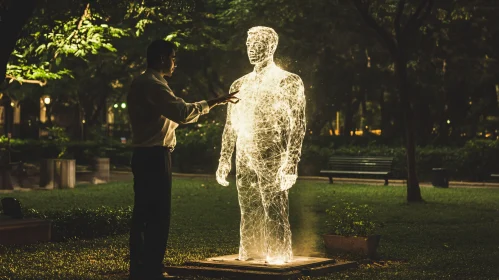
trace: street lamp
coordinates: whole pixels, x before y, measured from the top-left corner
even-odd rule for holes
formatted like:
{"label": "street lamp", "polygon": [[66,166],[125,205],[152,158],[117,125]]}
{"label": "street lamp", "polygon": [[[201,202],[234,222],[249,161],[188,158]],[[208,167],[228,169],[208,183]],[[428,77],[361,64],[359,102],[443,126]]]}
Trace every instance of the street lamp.
{"label": "street lamp", "polygon": [[43,99],[43,103],[45,104],[45,108],[46,114],[47,123],[50,127],[52,124],[51,119],[50,108],[51,100],[50,96],[44,96]]}

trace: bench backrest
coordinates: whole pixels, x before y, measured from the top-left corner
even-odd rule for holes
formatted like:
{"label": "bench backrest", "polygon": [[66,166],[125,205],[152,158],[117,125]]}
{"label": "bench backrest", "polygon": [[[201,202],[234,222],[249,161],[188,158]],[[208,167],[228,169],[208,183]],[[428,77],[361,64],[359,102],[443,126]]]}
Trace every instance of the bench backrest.
{"label": "bench backrest", "polygon": [[328,165],[330,170],[351,171],[363,171],[384,172],[388,172],[392,171],[393,157],[357,157],[349,156],[351,157],[343,156],[334,156],[329,159]]}

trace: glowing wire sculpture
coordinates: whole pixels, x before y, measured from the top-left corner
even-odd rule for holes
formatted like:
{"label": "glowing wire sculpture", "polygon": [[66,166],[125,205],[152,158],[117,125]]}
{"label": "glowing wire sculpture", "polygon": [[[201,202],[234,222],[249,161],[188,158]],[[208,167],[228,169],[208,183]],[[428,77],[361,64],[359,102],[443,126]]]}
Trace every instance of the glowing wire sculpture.
{"label": "glowing wire sculpture", "polygon": [[298,162],[300,158],[302,142],[305,134],[305,103],[304,88],[301,77],[278,68],[273,61],[273,56],[278,44],[278,34],[271,28],[258,26],[248,30],[247,51],[250,63],[254,65],[254,71],[238,79],[232,84],[230,92],[239,91],[238,96],[241,101],[237,104],[229,104],[226,123],[223,134],[221,155],[216,176],[221,185],[228,186],[226,178],[231,168],[231,157],[236,146],[236,182],[241,213],[239,260],[262,259],[271,264],[281,264],[291,261],[293,256],[291,244],[291,232],[288,218],[289,214],[288,191],[296,181]]}

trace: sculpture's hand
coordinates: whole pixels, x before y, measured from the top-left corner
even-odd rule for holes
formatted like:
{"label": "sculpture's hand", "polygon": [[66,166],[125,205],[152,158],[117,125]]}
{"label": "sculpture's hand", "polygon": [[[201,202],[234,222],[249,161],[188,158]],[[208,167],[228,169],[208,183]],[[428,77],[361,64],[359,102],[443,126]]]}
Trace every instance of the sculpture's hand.
{"label": "sculpture's hand", "polygon": [[280,183],[281,191],[287,190],[291,188],[296,182],[297,178],[297,175],[291,174],[281,174]]}
{"label": "sculpture's hand", "polygon": [[223,186],[228,186],[229,184],[229,183],[226,178],[230,170],[230,167],[225,166],[227,165],[220,164],[216,172],[216,179],[219,184]]}

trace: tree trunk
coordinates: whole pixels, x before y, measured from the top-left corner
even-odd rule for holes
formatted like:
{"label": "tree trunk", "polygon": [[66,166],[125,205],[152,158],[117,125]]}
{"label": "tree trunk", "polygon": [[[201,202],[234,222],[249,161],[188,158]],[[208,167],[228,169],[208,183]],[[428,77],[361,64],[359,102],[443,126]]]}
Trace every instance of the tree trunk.
{"label": "tree trunk", "polygon": [[307,125],[307,131],[312,131],[313,135],[319,135],[323,127],[329,122],[330,118],[327,117],[323,114],[319,112],[320,113],[316,113],[311,119]]}
{"label": "tree trunk", "polygon": [[352,100],[348,100],[346,104],[347,108],[346,106],[344,117],[343,131],[342,133],[343,135],[348,137],[351,136],[351,132],[353,129],[353,114],[354,116],[353,108],[354,104],[352,104]]}
{"label": "tree trunk", "polygon": [[361,120],[361,128],[363,132],[363,135],[366,136],[369,132],[368,122],[367,105],[367,93],[368,89],[367,88],[363,88],[361,92],[362,92],[361,109],[361,113],[362,113],[360,118]]}
{"label": "tree trunk", "polygon": [[380,105],[381,121],[380,126],[381,132],[381,136],[386,139],[390,138],[391,132],[390,134],[391,129],[389,113],[387,103],[384,96],[385,94],[384,90],[381,90],[380,93],[378,101]]}
{"label": "tree trunk", "polygon": [[396,59],[396,74],[398,79],[400,100],[404,113],[406,149],[407,170],[408,174],[407,181],[407,202],[419,202],[423,201],[420,190],[418,178],[417,177],[416,168],[414,124],[410,95],[409,90],[407,72],[407,56],[401,51],[402,47],[399,48],[400,52]]}
{"label": "tree trunk", "polygon": [[0,85],[5,80],[7,63],[8,63],[10,56],[15,46],[22,28],[31,16],[35,8],[36,0],[15,0],[0,5],[0,36],[1,40],[0,49]]}

